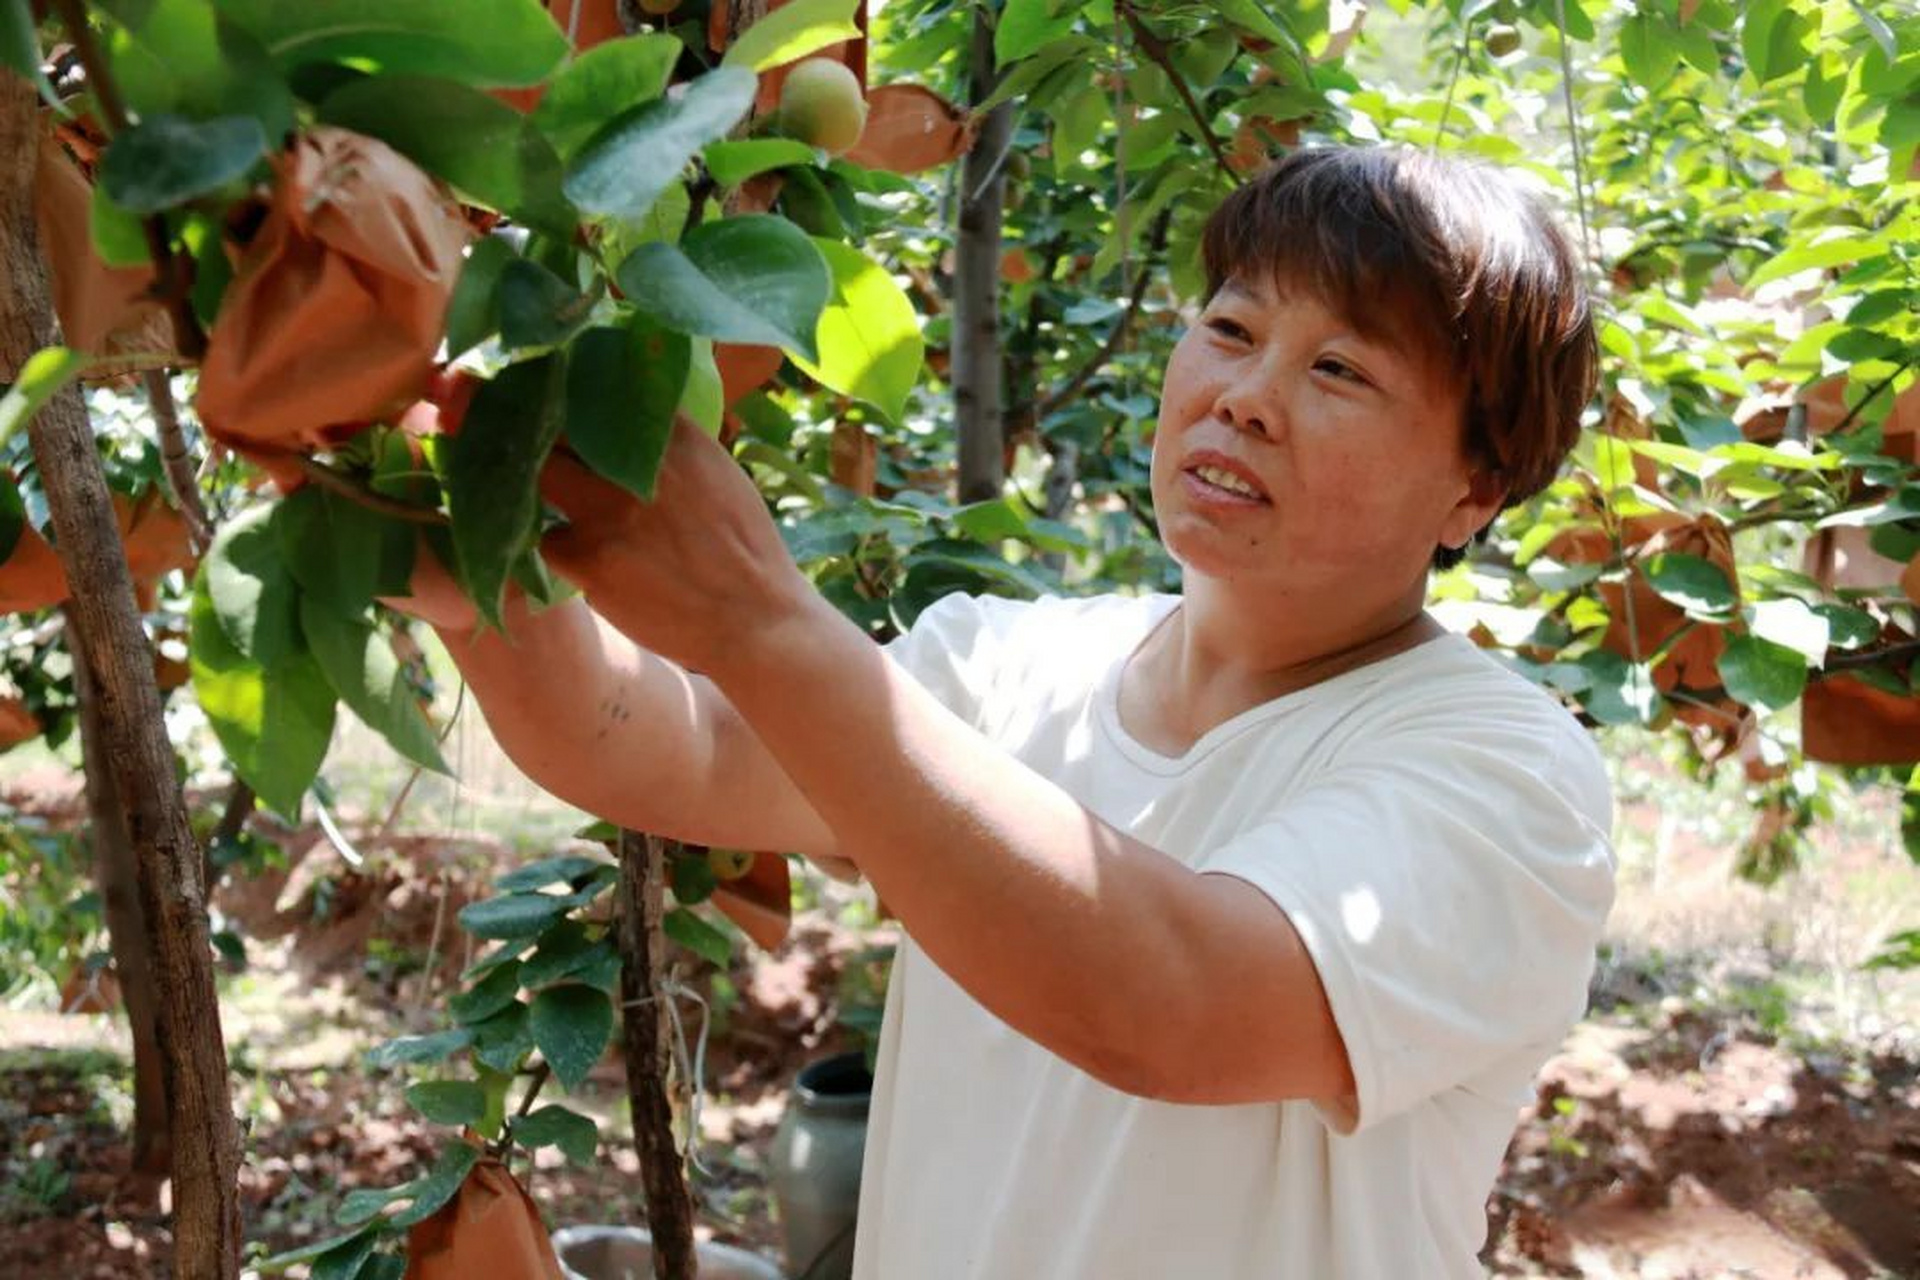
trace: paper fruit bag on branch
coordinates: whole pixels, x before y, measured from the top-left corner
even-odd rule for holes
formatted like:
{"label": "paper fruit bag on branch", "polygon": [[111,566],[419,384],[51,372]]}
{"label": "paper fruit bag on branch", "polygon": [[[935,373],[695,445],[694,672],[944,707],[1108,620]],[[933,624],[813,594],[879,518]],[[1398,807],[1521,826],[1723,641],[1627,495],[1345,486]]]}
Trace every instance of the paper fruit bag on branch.
{"label": "paper fruit bag on branch", "polygon": [[275,182],[267,217],[242,254],[211,333],[196,403],[208,434],[283,474],[292,456],[339,443],[372,422],[394,417],[421,397],[431,372],[469,231],[456,204],[436,182],[385,143],[345,130],[323,126],[303,135],[273,161]]}
{"label": "paper fruit bag on branch", "polygon": [[406,1280],[563,1280],[563,1273],[535,1203],[499,1161],[486,1158],[477,1163],[452,1201],[408,1231]]}
{"label": "paper fruit bag on branch", "polygon": [[[162,305],[153,295],[154,271],[151,265],[115,267],[100,259],[90,232],[92,185],[80,163],[72,156],[51,129],[42,136],[33,182],[34,219],[49,273],[55,311],[59,319],[64,346],[99,358],[134,354],[171,355],[174,336]],[[124,366],[110,362],[89,366],[84,375],[90,380],[114,377],[126,371]],[[0,370],[9,380],[18,371]],[[0,286],[11,287],[11,283],[0,277]]]}

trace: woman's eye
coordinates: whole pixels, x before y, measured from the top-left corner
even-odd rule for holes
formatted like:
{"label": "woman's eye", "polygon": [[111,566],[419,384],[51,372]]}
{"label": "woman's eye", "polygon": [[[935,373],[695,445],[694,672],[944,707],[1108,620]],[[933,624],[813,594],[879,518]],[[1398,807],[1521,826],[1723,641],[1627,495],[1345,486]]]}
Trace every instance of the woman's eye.
{"label": "woman's eye", "polygon": [[1341,361],[1331,357],[1321,357],[1313,366],[1315,370],[1325,372],[1337,378],[1352,381],[1366,386],[1368,380],[1355,369]]}

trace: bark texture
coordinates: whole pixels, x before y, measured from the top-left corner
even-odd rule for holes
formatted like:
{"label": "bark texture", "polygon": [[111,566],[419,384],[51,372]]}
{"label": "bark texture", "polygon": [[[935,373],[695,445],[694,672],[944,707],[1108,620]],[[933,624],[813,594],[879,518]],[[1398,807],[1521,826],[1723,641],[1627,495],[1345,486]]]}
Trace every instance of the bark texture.
{"label": "bark texture", "polygon": [[166,1094],[158,1031],[158,996],[150,963],[152,946],[138,894],[138,870],[125,815],[108,761],[95,681],[72,640],[73,625],[69,609],[69,650],[74,664],[92,862],[133,1046],[134,1112],[130,1169],[142,1177],[165,1177],[169,1171],[171,1157]]}
{"label": "bark texture", "polygon": [[[193,837],[164,725],[150,648],[141,624],[105,481],[81,395],[70,385],[38,414],[28,429],[72,596],[70,613],[75,651],[89,668],[95,687],[102,742],[134,855],[141,910],[151,931],[151,973],[159,996],[157,1028],[173,1141],[174,1274],[180,1280],[232,1280],[239,1272],[241,1234],[236,1187],[240,1143],[230,1103],[205,907],[201,852]],[[31,182],[40,127],[35,91],[18,76],[0,71],[0,264],[12,287],[0,301],[0,363],[19,361],[57,337],[31,206]]]}
{"label": "bark texture", "polygon": [[[974,144],[962,162],[952,301],[951,360],[959,460],[958,495],[961,503],[999,498],[1005,480],[1002,366],[999,307],[1003,215],[1006,185],[1005,159],[1013,124],[1013,103],[1002,103],[986,114]],[[986,6],[976,6],[970,58],[970,103],[983,102],[997,85],[991,16]]]}
{"label": "bark texture", "polygon": [[620,843],[619,915],[622,958],[622,1030],[630,1106],[652,1238],[655,1280],[692,1280],[696,1273],[692,1202],[674,1129],[671,1085],[673,1058],[671,1023],[662,990],[667,946],[663,928],[666,870],[666,842],[657,837],[624,831]]}

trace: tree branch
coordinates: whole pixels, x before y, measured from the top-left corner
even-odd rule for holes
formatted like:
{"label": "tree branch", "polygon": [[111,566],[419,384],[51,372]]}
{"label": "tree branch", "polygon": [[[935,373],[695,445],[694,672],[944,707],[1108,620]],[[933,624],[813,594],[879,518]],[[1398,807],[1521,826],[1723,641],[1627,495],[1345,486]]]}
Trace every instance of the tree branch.
{"label": "tree branch", "polygon": [[[167,305],[179,354],[190,363],[198,363],[206,351],[206,337],[191,306],[190,263],[172,252],[171,238],[162,215],[154,214],[140,220],[155,271],[158,296]],[[83,0],[54,0],[62,23],[85,70],[88,85],[104,116],[110,135],[118,135],[130,125],[127,111],[92,32]]]}
{"label": "tree branch", "polygon": [[204,554],[212,539],[212,525],[198,490],[197,469],[188,451],[167,373],[163,370],[149,370],[143,377],[157,426],[164,474],[176,505],[186,521],[192,552],[196,558]]}
{"label": "tree branch", "polygon": [[1120,0],[1118,10],[1125,18],[1143,52],[1165,71],[1181,97],[1221,170],[1234,185],[1239,184],[1240,176],[1232,167],[1222,143],[1212,129],[1184,76],[1174,64],[1166,43],[1146,25],[1128,0]]}
{"label": "tree branch", "polygon": [[376,492],[349,476],[333,469],[309,456],[301,455],[296,460],[296,465],[307,478],[369,509],[415,523],[431,525],[446,525],[450,523],[448,517],[438,510],[408,503]]}
{"label": "tree branch", "polygon": [[1156,257],[1164,249],[1170,227],[1171,209],[1165,210],[1156,218],[1147,254],[1141,265],[1130,293],[1127,306],[1100,349],[1064,384],[1039,402],[1033,409],[1033,421],[1037,424],[1057,409],[1087,384],[1098,370],[1118,349],[1142,304],[1152,276]]}
{"label": "tree branch", "polygon": [[1878,666],[1920,653],[1920,640],[1913,640],[1894,644],[1871,652],[1829,654],[1822,665],[1829,671],[1868,668]]}
{"label": "tree branch", "polygon": [[1910,356],[1873,386],[1864,397],[1844,415],[1840,422],[1828,434],[1835,434],[1846,430],[1856,419],[1862,410],[1888,388],[1894,380],[1914,363],[1914,357]]}

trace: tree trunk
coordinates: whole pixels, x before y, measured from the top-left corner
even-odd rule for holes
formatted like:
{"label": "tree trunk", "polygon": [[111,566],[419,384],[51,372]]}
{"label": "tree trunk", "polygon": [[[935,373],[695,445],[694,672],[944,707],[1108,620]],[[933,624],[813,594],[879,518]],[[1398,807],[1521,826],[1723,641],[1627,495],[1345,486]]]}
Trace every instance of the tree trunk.
{"label": "tree trunk", "polygon": [[133,1050],[134,1104],[131,1167],[134,1174],[153,1179],[167,1176],[170,1160],[167,1099],[158,1038],[158,997],[149,960],[153,947],[139,903],[137,868],[126,819],[106,756],[96,683],[72,638],[72,617],[69,609],[69,651],[73,662],[94,874],[108,930],[111,951],[129,1025]]}
{"label": "tree trunk", "polygon": [[622,1028],[630,1107],[652,1238],[655,1280],[691,1280],[695,1275],[692,1202],[674,1132],[670,1080],[673,1066],[671,1024],[662,987],[666,949],[663,928],[666,870],[666,841],[630,831],[621,833],[618,899],[622,960]]}
{"label": "tree trunk", "polygon": [[[157,1025],[172,1135],[174,1257],[172,1274],[180,1280],[233,1280],[239,1272],[241,1236],[236,1184],[240,1145],[230,1102],[205,906],[201,853],[191,831],[162,714],[151,653],[139,616],[102,469],[80,391],[71,385],[52,399],[30,424],[30,437],[72,596],[69,615],[75,651],[92,675],[104,754],[126,819],[143,914],[150,929],[150,968],[160,1000]],[[31,207],[31,186],[40,127],[35,90],[16,74],[0,72],[0,250],[13,295],[0,299],[0,363],[14,366],[58,337]]]}
{"label": "tree trunk", "polygon": [[[959,459],[958,495],[961,503],[999,498],[1005,479],[1001,344],[999,328],[1000,267],[1006,178],[1004,161],[1011,137],[1015,109],[1010,101],[994,107],[986,116],[961,169],[952,299],[951,365]],[[970,71],[970,103],[979,103],[989,96],[997,83],[991,17],[983,5],[975,8]]]}

